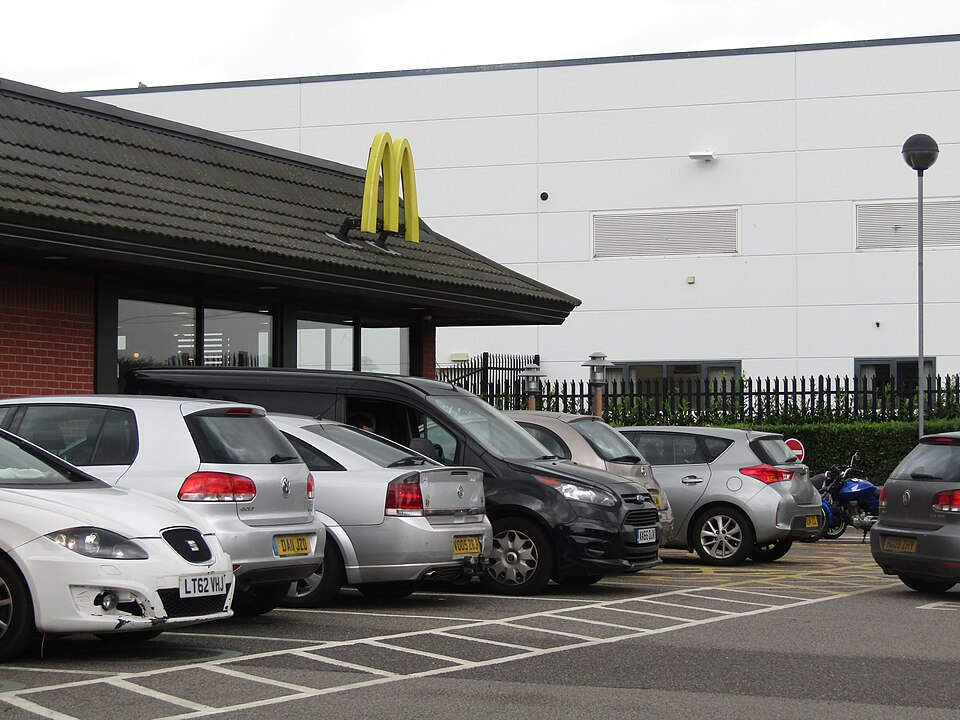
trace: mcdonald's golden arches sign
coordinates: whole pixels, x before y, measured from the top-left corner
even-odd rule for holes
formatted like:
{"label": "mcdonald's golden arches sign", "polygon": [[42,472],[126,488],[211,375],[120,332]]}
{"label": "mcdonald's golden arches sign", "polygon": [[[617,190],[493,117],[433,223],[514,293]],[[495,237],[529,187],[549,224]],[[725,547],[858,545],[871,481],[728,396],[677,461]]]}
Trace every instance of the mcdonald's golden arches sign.
{"label": "mcdonald's golden arches sign", "polygon": [[381,171],[383,180],[383,231],[399,232],[399,203],[401,184],[403,189],[404,207],[405,240],[419,243],[419,219],[415,173],[412,152],[408,141],[404,138],[394,141],[388,132],[379,132],[375,137],[369,154],[365,178],[360,230],[364,232],[377,233],[378,199]]}

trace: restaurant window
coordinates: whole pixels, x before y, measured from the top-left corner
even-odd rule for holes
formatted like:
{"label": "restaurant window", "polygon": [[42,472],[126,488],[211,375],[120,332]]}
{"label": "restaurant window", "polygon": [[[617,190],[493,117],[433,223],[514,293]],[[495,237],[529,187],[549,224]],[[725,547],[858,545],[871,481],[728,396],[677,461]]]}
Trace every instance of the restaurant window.
{"label": "restaurant window", "polygon": [[195,309],[189,306],[124,299],[118,301],[118,333],[117,337],[119,377],[123,377],[127,370],[140,366],[172,366],[196,364],[195,351]]}
{"label": "restaurant window", "polygon": [[297,367],[302,369],[343,370],[349,371],[353,369],[353,326],[348,324],[339,324],[299,319],[297,323]]}
{"label": "restaurant window", "polygon": [[364,371],[406,376],[410,374],[410,333],[408,328],[365,328],[361,332],[361,370]]}
{"label": "restaurant window", "polygon": [[203,365],[208,366],[239,367],[268,367],[272,365],[273,325],[273,317],[267,312],[247,312],[235,310],[208,308],[204,310],[203,349]]}
{"label": "restaurant window", "polygon": [[[918,373],[918,358],[855,359],[854,364],[854,373],[856,378],[865,383],[865,389],[880,389],[888,386],[893,388],[900,394],[912,394],[916,392]],[[935,373],[935,358],[925,358],[924,367],[927,382],[930,382]]]}

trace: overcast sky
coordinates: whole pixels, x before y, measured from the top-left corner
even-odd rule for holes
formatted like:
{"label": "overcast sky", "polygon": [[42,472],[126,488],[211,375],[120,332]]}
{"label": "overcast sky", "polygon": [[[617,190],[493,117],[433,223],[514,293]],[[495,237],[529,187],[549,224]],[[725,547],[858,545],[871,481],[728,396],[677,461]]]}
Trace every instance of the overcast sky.
{"label": "overcast sky", "polygon": [[670,52],[676,52],[960,33],[960,3],[955,0],[572,0],[314,0],[122,0],[13,0],[3,3],[0,77],[62,91],[70,91],[257,79]]}

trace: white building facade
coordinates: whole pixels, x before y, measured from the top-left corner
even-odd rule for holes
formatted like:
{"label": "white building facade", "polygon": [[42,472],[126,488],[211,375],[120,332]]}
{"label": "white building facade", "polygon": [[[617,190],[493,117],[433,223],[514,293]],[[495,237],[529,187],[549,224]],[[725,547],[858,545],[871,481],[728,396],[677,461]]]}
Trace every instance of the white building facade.
{"label": "white building facade", "polygon": [[367,149],[377,130],[408,138],[415,156],[420,215],[434,230],[584,302],[562,326],[438,329],[437,362],[466,353],[539,353],[544,371],[554,378],[583,378],[589,353],[602,350],[626,378],[672,377],[862,375],[879,377],[917,375],[917,176],[901,158],[902,143],[914,133],[929,133],[940,145],[939,162],[925,174],[925,353],[934,374],[960,373],[960,334],[953,330],[960,309],[960,82],[960,36],[945,37],[280,80],[84,93],[92,99],[355,166],[365,166]]}

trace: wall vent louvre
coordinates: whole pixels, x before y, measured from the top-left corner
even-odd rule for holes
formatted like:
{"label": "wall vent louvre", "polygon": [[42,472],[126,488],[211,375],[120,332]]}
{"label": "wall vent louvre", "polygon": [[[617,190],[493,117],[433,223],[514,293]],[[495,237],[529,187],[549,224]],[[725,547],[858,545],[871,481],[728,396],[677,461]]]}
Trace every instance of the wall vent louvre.
{"label": "wall vent louvre", "polygon": [[642,213],[598,213],[593,216],[594,258],[603,258],[635,256],[690,255],[723,255],[736,254],[738,250],[739,211],[735,208]]}
{"label": "wall vent louvre", "polygon": [[[917,248],[918,235],[917,202],[857,204],[856,246],[858,250],[899,248],[904,247]],[[960,200],[932,201],[924,200],[924,246],[960,246]]]}

